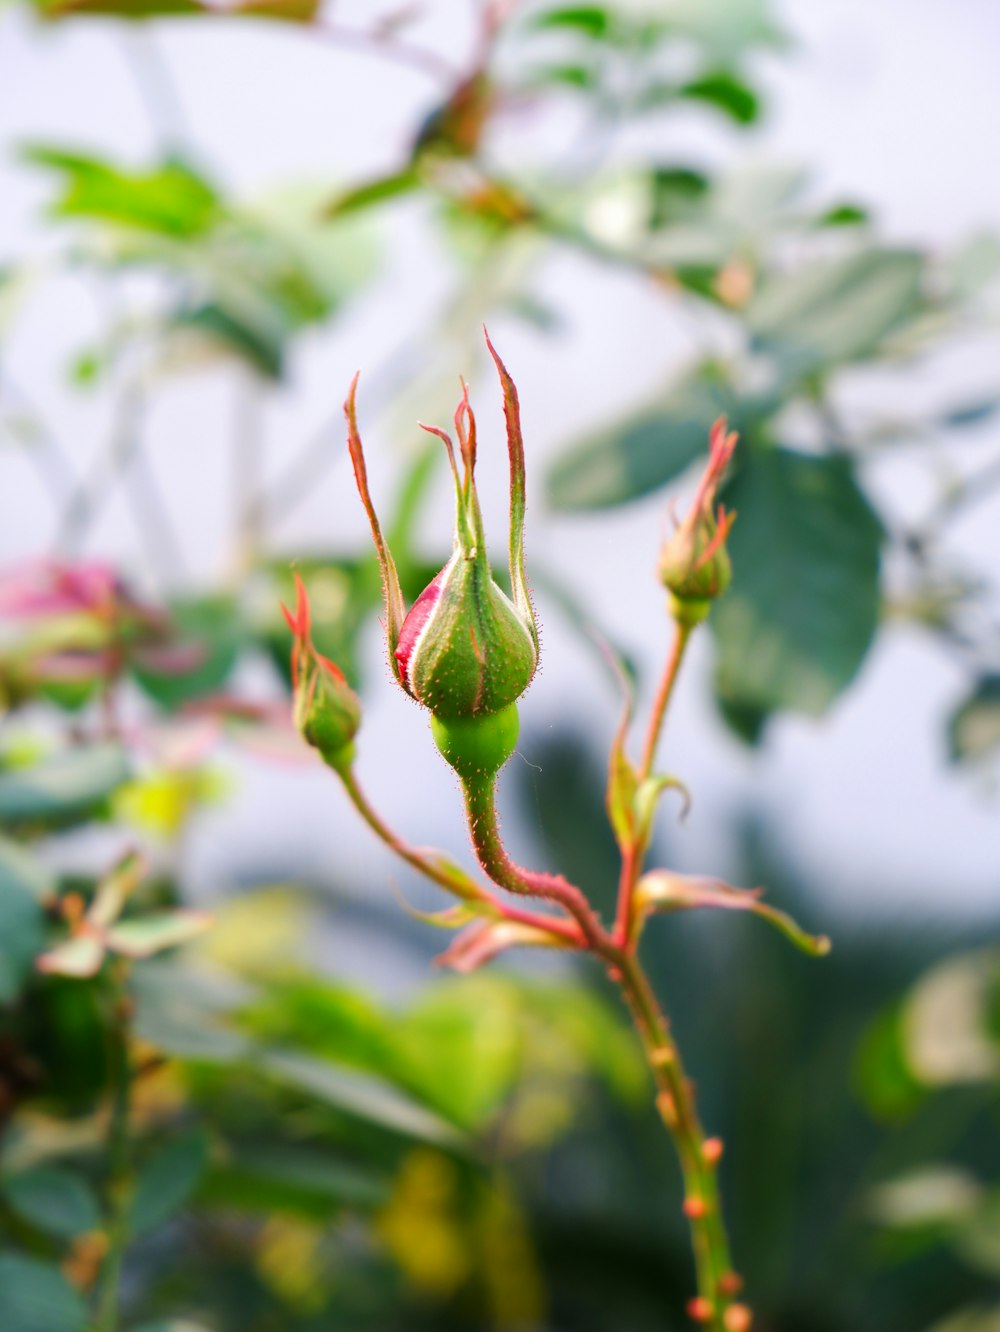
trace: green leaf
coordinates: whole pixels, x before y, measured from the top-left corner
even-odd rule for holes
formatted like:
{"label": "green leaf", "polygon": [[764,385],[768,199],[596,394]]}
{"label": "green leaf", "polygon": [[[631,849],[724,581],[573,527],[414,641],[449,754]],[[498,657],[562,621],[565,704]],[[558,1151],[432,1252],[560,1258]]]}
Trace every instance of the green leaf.
{"label": "green leaf", "polygon": [[43,145],[31,145],[22,154],[28,162],[63,173],[64,190],[52,207],[57,216],[95,219],[188,240],[201,235],[214,226],[221,214],[221,200],[209,182],[182,161],[169,161],[145,171],[128,171],[98,158]]}
{"label": "green leaf", "polygon": [[974,686],[971,692],[955,710],[948,723],[949,755],[952,762],[982,761],[1000,750],[1000,674],[982,676]]}
{"label": "green leaf", "polygon": [[566,511],[589,510],[617,505],[643,496],[677,477],[700,455],[707,452],[709,427],[719,415],[730,415],[733,428],[739,430],[741,409],[726,386],[700,372],[679,383],[664,399],[629,418],[590,437],[561,454],[546,479],[549,502],[557,509]]}
{"label": "green leaf", "polygon": [[4,837],[0,837],[0,1003],[9,1003],[16,997],[23,983],[31,973],[35,959],[44,944],[44,926],[41,899],[55,887],[52,879],[29,853]]}
{"label": "green leaf", "polygon": [[173,711],[186,702],[221,691],[234,666],[244,636],[232,598],[219,595],[170,603],[169,607],[172,635],[171,647],[198,653],[198,660],[189,668],[182,671],[158,668],[154,657],[132,666],[132,672],[145,692],[167,711]]}
{"label": "green leaf", "polygon": [[839,260],[818,262],[798,270],[772,275],[761,284],[745,312],[754,350],[777,358],[787,377],[800,377],[871,356],[886,337],[921,312],[923,259],[917,252],[884,249],[868,251]]}
{"label": "green leaf", "polygon": [[262,1056],[256,1063],[280,1082],[297,1088],[349,1114],[391,1130],[417,1139],[450,1146],[459,1145],[462,1137],[454,1127],[415,1101],[379,1079],[338,1068],[328,1062],[291,1052],[275,1052]]}
{"label": "green leaf", "polygon": [[882,528],[845,457],[809,457],[779,449],[746,451],[743,466],[722,494],[727,507],[735,510],[738,517],[728,542],[733,568],[733,584],[710,618],[717,645],[717,689],[724,702],[761,713],[786,709],[819,716],[855,676],[876,631],[879,609],[879,563]]}
{"label": "green leaf", "polygon": [[229,350],[250,363],[254,369],[267,378],[277,380],[282,377],[284,370],[285,340],[283,329],[265,326],[259,321],[249,320],[217,303],[211,302],[179,316],[175,321],[178,328],[194,330],[221,344]]}
{"label": "green leaf", "polygon": [[844,202],[827,209],[817,220],[819,226],[843,226],[866,225],[871,219],[870,211],[862,205],[851,202]]}
{"label": "green leaf", "polygon": [[88,1319],[87,1308],[80,1296],[57,1268],[46,1263],[9,1254],[0,1256],[0,1326],[6,1332],[84,1332]]}
{"label": "green leaf", "polygon": [[290,1211],[319,1220],[328,1220],[332,1212],[344,1206],[371,1207],[385,1203],[390,1182],[369,1168],[332,1159],[328,1153],[300,1148],[284,1147],[262,1142],[240,1144],[237,1152],[218,1165],[210,1167],[198,1191],[198,1204],[266,1215]]}
{"label": "green leaf", "polygon": [[677,92],[680,97],[705,103],[721,111],[739,124],[752,124],[760,115],[760,102],[756,93],[732,72],[723,70],[707,74],[680,87]]}
{"label": "green leaf", "polygon": [[319,7],[320,0],[240,0],[235,6],[224,11],[227,16],[266,18],[286,22],[309,24],[315,20]]}
{"label": "green leaf", "polygon": [[156,1228],[182,1207],[193,1193],[206,1167],[208,1156],[208,1142],[203,1132],[195,1131],[175,1139],[153,1155],[140,1170],[128,1210],[128,1226],[132,1235],[140,1235]]}
{"label": "green leaf", "polygon": [[111,950],[131,959],[148,958],[160,952],[189,942],[203,934],[212,925],[212,916],[205,912],[186,910],[175,910],[151,914],[143,918],[121,922],[108,930],[106,937],[107,945]]}
{"label": "green leaf", "polygon": [[545,11],[534,20],[534,26],[539,29],[570,29],[595,39],[603,38],[611,28],[612,16],[608,9],[602,6],[590,5],[577,5],[556,8]]}
{"label": "green leaf", "polygon": [[32,767],[15,769],[0,773],[0,819],[15,823],[36,822],[65,823],[90,812],[127,780],[129,773],[124,749],[113,742],[66,750],[44,759]]}
{"label": "green leaf", "polygon": [[365,210],[413,193],[421,187],[422,179],[420,172],[408,166],[402,171],[379,177],[343,191],[328,202],[323,211],[323,217],[330,219],[338,218]]}
{"label": "green leaf", "polygon": [[5,1199],[12,1209],[38,1229],[61,1238],[68,1238],[100,1229],[102,1222],[100,1207],[89,1184],[76,1174],[58,1167],[45,1166],[8,1176],[3,1182],[2,1189]]}

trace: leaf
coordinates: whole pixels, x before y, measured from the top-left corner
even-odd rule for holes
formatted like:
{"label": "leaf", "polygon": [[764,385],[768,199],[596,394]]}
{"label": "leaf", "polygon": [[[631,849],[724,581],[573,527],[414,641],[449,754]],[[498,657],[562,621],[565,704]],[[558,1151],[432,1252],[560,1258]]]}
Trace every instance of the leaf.
{"label": "leaf", "polygon": [[103,936],[93,933],[84,933],[76,936],[42,954],[38,959],[38,969],[44,973],[76,979],[90,978],[98,973],[104,961],[105,949]]}
{"label": "leaf", "polygon": [[802,377],[872,355],[886,337],[921,312],[923,260],[918,252],[882,249],[868,251],[842,259],[814,263],[807,267],[767,277],[759,286],[745,312],[753,349],[777,358],[788,377]]}
{"label": "leaf", "polygon": [[70,821],[90,812],[127,780],[129,774],[125,751],[115,743],[102,743],[68,750],[42,760],[32,767],[15,769],[0,773],[0,819],[16,823],[32,822],[59,823]]}
{"label": "leaf", "polygon": [[103,1222],[99,1205],[89,1184],[79,1176],[63,1168],[44,1166],[9,1176],[3,1181],[2,1191],[7,1202],[12,1209],[38,1229],[61,1238],[68,1238],[100,1229]]}
{"label": "leaf", "polygon": [[980,678],[967,696],[951,715],[948,725],[949,755],[952,762],[982,761],[1000,750],[1000,674],[990,674]]}
{"label": "leaf", "polygon": [[747,125],[753,123],[760,115],[760,102],[756,93],[731,71],[722,70],[704,75],[680,87],[677,91],[680,97],[705,103],[721,111],[739,124]]}
{"label": "leaf", "polygon": [[768,921],[798,948],[815,956],[823,956],[830,951],[830,940],[825,936],[812,936],[803,931],[789,915],[761,901],[762,889],[737,889],[720,880],[704,876],[691,876],[665,870],[654,870],[644,875],[637,885],[633,901],[635,914],[639,917],[655,913],[707,908],[751,912]]}
{"label": "leaf", "polygon": [[413,193],[422,186],[422,174],[411,166],[401,171],[378,177],[338,193],[326,205],[323,211],[324,218],[331,219],[338,218],[365,210]]}
{"label": "leaf", "polygon": [[589,510],[613,506],[641,497],[678,476],[707,449],[709,428],[720,415],[729,415],[734,429],[744,431],[749,408],[735,400],[727,387],[700,370],[674,387],[661,401],[570,448],[559,457],[547,476],[548,499],[555,509],[567,511]]}
{"label": "leaf", "polygon": [[237,4],[226,11],[227,16],[267,18],[287,22],[306,24],[312,23],[316,18],[319,8],[320,0],[240,0]]}
{"label": "leaf", "polygon": [[168,608],[171,621],[171,648],[192,652],[193,664],[182,671],[159,668],[156,657],[147,655],[132,665],[132,673],[146,693],[167,711],[173,711],[190,700],[219,692],[225,684],[235,664],[244,635],[232,598],[218,595],[172,602]]}
{"label": "leaf", "polygon": [[168,161],[145,171],[128,171],[98,158],[44,145],[30,145],[22,154],[28,162],[63,173],[64,189],[51,210],[58,216],[87,218],[159,233],[175,238],[189,240],[209,230],[221,216],[221,200],[207,180],[182,161]]}
{"label": "leaf", "polygon": [[207,1138],[201,1131],[194,1131],[172,1141],[153,1155],[140,1170],[128,1210],[128,1228],[133,1235],[140,1235],[156,1228],[182,1207],[193,1193],[206,1167],[208,1156]]}
{"label": "leaf", "polygon": [[41,901],[54,887],[54,883],[38,862],[26,851],[4,837],[0,837],[0,1004],[8,1003],[15,999],[23,983],[31,973],[36,957],[45,942]]}
{"label": "leaf", "polygon": [[550,9],[537,16],[532,25],[538,29],[570,29],[592,38],[597,39],[604,37],[611,27],[612,17],[608,9],[602,6],[590,5],[575,5]]}
{"label": "leaf", "polygon": [[291,1052],[275,1052],[261,1056],[256,1063],[278,1081],[302,1090],[336,1108],[385,1128],[421,1140],[452,1146],[461,1142],[461,1136],[454,1127],[409,1097],[376,1078],[341,1069],[321,1060]]}
{"label": "leaf", "polygon": [[332,1159],[327,1152],[253,1142],[240,1145],[235,1155],[209,1169],[198,1191],[199,1206],[215,1206],[268,1215],[278,1211],[291,1211],[326,1221],[333,1211],[344,1206],[372,1207],[385,1202],[389,1188],[388,1182],[369,1168]]}
{"label": "leaf", "polygon": [[160,952],[189,942],[203,934],[214,923],[210,913],[190,910],[175,910],[150,915],[140,919],[121,922],[107,931],[106,942],[111,950],[131,959],[148,958]]}
{"label": "leaf", "polygon": [[882,528],[845,457],[809,457],[780,449],[746,451],[742,468],[722,492],[726,507],[735,510],[738,517],[728,540],[734,582],[710,617],[717,647],[716,687],[723,702],[751,715],[786,709],[819,716],[856,675],[874,635],[879,613],[879,562]]}
{"label": "leaf", "polygon": [[0,1256],[0,1326],[7,1332],[83,1332],[88,1322],[88,1312],[83,1300],[58,1269],[46,1263],[8,1253]]}

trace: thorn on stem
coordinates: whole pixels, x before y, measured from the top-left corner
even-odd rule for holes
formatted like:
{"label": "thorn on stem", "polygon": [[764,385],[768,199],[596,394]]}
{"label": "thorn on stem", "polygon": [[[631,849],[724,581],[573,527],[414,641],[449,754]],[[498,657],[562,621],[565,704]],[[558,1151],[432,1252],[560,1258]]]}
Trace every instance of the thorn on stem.
{"label": "thorn on stem", "polygon": [[698,1196],[692,1196],[685,1199],[683,1206],[683,1210],[686,1216],[691,1220],[699,1220],[703,1219],[708,1215],[709,1209],[708,1205],[704,1199]]}
{"label": "thorn on stem", "polygon": [[713,1167],[717,1165],[723,1156],[724,1150],[724,1142],[719,1138],[710,1138],[705,1141],[702,1147],[702,1155],[704,1160],[708,1165]]}
{"label": "thorn on stem", "polygon": [[675,1056],[672,1050],[664,1046],[657,1049],[651,1056],[651,1062],[655,1068],[665,1068],[671,1066],[675,1061]]}
{"label": "thorn on stem", "polygon": [[672,1129],[676,1128],[678,1121],[677,1111],[673,1096],[665,1090],[659,1093],[656,1098],[656,1106],[658,1111],[668,1128]]}
{"label": "thorn on stem", "polygon": [[742,1277],[734,1271],[729,1271],[722,1276],[719,1281],[719,1286],[720,1292],[727,1296],[732,1296],[738,1294],[743,1288],[744,1283]]}
{"label": "thorn on stem", "polygon": [[724,1315],[724,1325],[726,1332],[750,1332],[753,1320],[752,1312],[746,1305],[741,1304],[731,1306]]}
{"label": "thorn on stem", "polygon": [[710,1301],[700,1296],[689,1301],[687,1308],[688,1316],[695,1322],[702,1325],[708,1324],[714,1316],[714,1307]]}

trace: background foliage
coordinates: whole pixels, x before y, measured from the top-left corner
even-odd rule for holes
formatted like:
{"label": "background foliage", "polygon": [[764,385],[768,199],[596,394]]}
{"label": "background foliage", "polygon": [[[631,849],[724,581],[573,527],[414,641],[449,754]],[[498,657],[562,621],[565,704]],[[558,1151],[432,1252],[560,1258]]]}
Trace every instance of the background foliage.
{"label": "background foliage", "polygon": [[[451,347],[473,345],[484,317],[558,337],[565,317],[551,266],[566,259],[650,287],[691,331],[685,364],[663,364],[663,389],[567,442],[543,481],[553,515],[616,510],[682,480],[723,411],[745,441],[725,499],[736,511],[733,588],[714,618],[713,690],[726,725],[753,746],[781,714],[824,715],[850,685],[886,626],[913,625],[961,663],[966,683],[946,725],[952,759],[988,766],[1000,745],[1000,642],[993,571],[955,557],[951,527],[1000,480],[994,455],[964,466],[963,433],[987,441],[999,399],[957,400],[943,413],[885,407],[877,389],[887,375],[918,374],[989,327],[1000,246],[985,236],[948,255],[895,244],[856,200],[813,200],[804,173],[781,168],[715,170],[663,148],[673,118],[696,112],[743,134],[767,105],[759,60],[782,58],[784,35],[760,2],[487,6],[460,51],[426,44],[418,11],[350,19],[298,0],[252,0],[219,10],[199,3],[56,0],[9,14],[44,40],[63,25],[96,25],[104,42],[130,41],[131,24],[289,24],[303,41],[345,45],[427,74],[428,112],[396,159],[339,182],[318,162],[314,180],[244,199],[187,146],[139,163],[114,160],[97,145],[18,143],[20,169],[46,184],[46,257],[6,255],[0,277],[0,329],[8,346],[66,272],[85,280],[105,315],[98,334],[53,375],[107,405],[108,436],[83,465],[0,353],[0,432],[51,494],[54,533],[3,578],[0,692],[6,709],[0,763],[0,1310],[9,1332],[77,1332],[97,1324],[110,1228],[126,1236],[121,1325],[133,1332],[226,1332],[230,1329],[571,1329],[680,1327],[688,1276],[677,1184],[632,1042],[610,997],[591,979],[530,968],[440,980],[400,1002],[383,983],[356,990],[329,974],[315,940],[373,917],[387,946],[423,959],[427,934],[397,912],[285,881],[224,900],[210,932],[175,953],[191,903],[183,848],[193,823],[233,796],[218,760],[225,747],[303,762],[286,722],[288,638],[277,605],[290,599],[293,560],[313,591],[317,643],[364,689],[377,669],[368,635],[381,598],[373,558],[332,531],[327,549],[293,549],[274,535],[335,460],[341,389],[332,389],[330,425],[273,465],[262,426],[270,402],[295,391],[294,360],[309,337],[362,309],[416,212],[448,267],[450,295],[371,389],[381,408],[452,391]],[[788,1332],[987,1332],[999,1324],[996,960],[983,934],[929,938],[901,922],[890,938],[845,930],[822,968],[804,963],[741,922],[658,931],[651,960],[697,1072],[707,1121],[734,1147],[723,1172],[735,1238],[762,1327]],[[159,486],[147,428],[162,392],[186,377],[234,373],[242,389],[226,575],[209,587],[186,571],[193,509],[170,507]],[[578,877],[600,905],[614,880],[614,848],[600,802],[602,754],[582,724],[545,742],[546,783],[529,789],[538,856]],[[38,970],[94,901],[121,847],[150,849],[154,866],[104,933],[92,974]],[[438,463],[421,450],[398,460],[392,535],[407,593],[419,591],[443,550],[423,545]],[[784,906],[809,892],[764,827],[746,823],[741,880],[767,883]],[[879,475],[916,457],[951,477],[917,523],[902,519]],[[541,127],[551,114],[573,117],[587,151],[503,152],[502,125],[512,114]],[[123,1012],[139,1061],[124,1171],[112,1160],[116,1042]],[[120,487],[142,545],[137,568],[112,568],[94,537],[104,507]],[[581,628],[601,617],[583,569],[573,586],[539,576],[539,596]]]}

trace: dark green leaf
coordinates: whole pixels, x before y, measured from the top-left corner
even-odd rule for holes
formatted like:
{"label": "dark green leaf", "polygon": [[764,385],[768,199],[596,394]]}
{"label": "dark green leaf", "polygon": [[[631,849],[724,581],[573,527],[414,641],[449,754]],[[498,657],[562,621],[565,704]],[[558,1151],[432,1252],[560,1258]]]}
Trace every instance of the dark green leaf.
{"label": "dark green leaf", "polygon": [[77,1175],[59,1167],[43,1166],[8,1176],[3,1183],[3,1194],[11,1208],[37,1228],[58,1237],[69,1238],[99,1229],[102,1224],[101,1210],[89,1184]]}
{"label": "dark green leaf", "polygon": [[979,679],[969,695],[952,714],[948,728],[950,758],[954,762],[982,760],[1000,749],[1000,674],[990,674]]}
{"label": "dark green leaf", "polygon": [[192,650],[200,657],[193,666],[182,671],[157,669],[155,659],[133,664],[132,672],[144,690],[166,710],[172,711],[188,701],[218,692],[222,689],[234,665],[243,634],[233,600],[222,595],[172,603],[169,609],[172,627],[172,647]]}
{"label": "dark green leaf", "polygon": [[535,21],[535,27],[542,29],[564,28],[573,30],[594,38],[600,38],[606,35],[611,26],[612,19],[609,10],[603,6],[589,5],[561,7],[549,10],[539,15]]}
{"label": "dark green leaf", "polygon": [[740,124],[751,124],[758,118],[760,111],[760,102],[756,93],[734,74],[728,71],[718,71],[703,76],[680,87],[677,91],[679,96],[705,103],[718,109]]}
{"label": "dark green leaf", "polygon": [[710,426],[719,415],[729,414],[734,429],[740,429],[741,408],[726,386],[704,374],[695,375],[680,383],[664,399],[636,415],[574,445],[557,459],[547,478],[548,499],[559,510],[586,510],[618,505],[647,494],[675,478],[706,450]]}
{"label": "dark green leaf", "polygon": [[0,1257],[0,1325],[4,1332],[82,1332],[88,1321],[87,1309],[82,1299],[57,1268],[46,1263],[8,1253]]}
{"label": "dark green leaf", "polygon": [[856,674],[876,630],[879,607],[879,563],[882,528],[854,476],[850,461],[841,457],[809,457],[780,449],[747,451],[742,468],[725,490],[725,503],[738,513],[729,544],[733,567],[733,585],[711,616],[718,650],[717,686],[723,701],[759,713],[788,709],[819,716]]}
{"label": "dark green leaf", "polygon": [[329,1218],[331,1213],[345,1206],[371,1207],[385,1202],[389,1183],[373,1171],[339,1161],[322,1152],[255,1142],[243,1145],[223,1163],[210,1167],[198,1191],[198,1204],[231,1208],[267,1215],[280,1211],[290,1211],[320,1220]]}
{"label": "dark green leaf", "polygon": [[760,285],[745,313],[754,348],[778,359],[788,377],[805,376],[840,364],[869,357],[888,335],[920,312],[923,259],[918,253],[907,251],[873,250],[843,259],[815,263],[806,268],[772,276]]}
{"label": "dark green leaf", "polygon": [[208,1144],[203,1132],[193,1132],[175,1139],[150,1158],[140,1170],[130,1204],[128,1216],[129,1229],[135,1236],[155,1229],[185,1204],[194,1191],[207,1164]]}
{"label": "dark green leaf", "polygon": [[869,222],[871,216],[869,210],[861,205],[853,203],[842,203],[829,209],[819,217],[818,222],[819,226],[844,226],[863,225]]}
{"label": "dark green leaf", "polygon": [[381,1080],[339,1068],[325,1061],[290,1052],[277,1052],[261,1057],[259,1064],[278,1081],[306,1092],[324,1102],[351,1115],[416,1139],[453,1146],[460,1142],[461,1136],[452,1126],[426,1108]]}
{"label": "dark green leaf", "polygon": [[71,18],[77,16],[108,16],[136,20],[159,17],[195,15],[210,12],[197,0],[34,0],[43,17],[52,20]]}
{"label": "dark green leaf", "polygon": [[129,773],[125,751],[114,743],[103,743],[69,750],[43,760],[31,768],[15,769],[0,773],[0,819],[18,823],[68,821],[92,810],[127,780]]}
{"label": "dark green leaf", "polygon": [[239,317],[218,303],[208,303],[178,317],[176,321],[178,327],[194,329],[223,345],[226,349],[249,362],[252,367],[267,378],[277,380],[281,378],[284,370],[285,338],[271,329],[264,329],[258,324]]}

